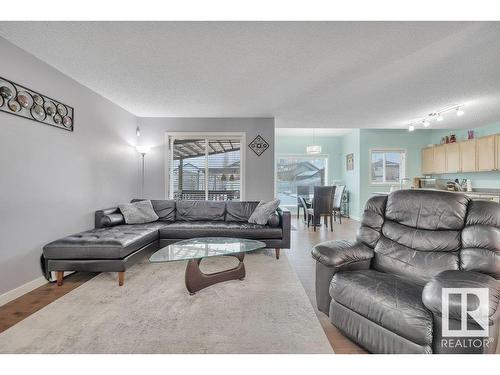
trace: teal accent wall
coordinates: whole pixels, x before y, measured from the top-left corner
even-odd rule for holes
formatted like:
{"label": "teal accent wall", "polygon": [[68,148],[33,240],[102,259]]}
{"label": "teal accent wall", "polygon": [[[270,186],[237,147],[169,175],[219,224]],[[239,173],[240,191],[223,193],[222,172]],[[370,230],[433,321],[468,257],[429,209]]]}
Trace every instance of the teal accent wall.
{"label": "teal accent wall", "polygon": [[[500,171],[492,171],[490,172],[460,173],[450,174],[445,174],[433,175],[433,177],[453,180],[458,178],[460,180],[466,178],[472,180],[472,189],[481,188],[500,189]],[[431,130],[431,144],[439,144],[442,138],[448,135],[455,134],[458,142],[459,141],[468,139],[467,129],[461,129],[457,130]],[[496,134],[500,133],[500,123],[493,123],[488,125],[474,128],[472,129],[475,133],[475,138]]]}
{"label": "teal accent wall", "polygon": [[[440,144],[441,138],[447,135],[455,134],[458,142],[459,141],[468,139],[468,133],[467,133],[469,129],[465,129],[451,130],[445,129],[447,130],[431,130],[431,144]],[[474,130],[475,134],[475,138],[483,137],[488,135],[500,133],[500,123],[494,123],[492,124],[474,128],[469,130]]]}
{"label": "teal accent wall", "polygon": [[360,153],[361,157],[360,180],[360,215],[367,200],[372,197],[374,192],[389,192],[391,184],[370,185],[370,149],[379,148],[394,148],[406,150],[406,176],[412,180],[414,176],[421,176],[421,150],[430,143],[431,137],[430,131],[426,130],[416,130],[411,133],[406,130],[365,129],[360,129]]}
{"label": "teal accent wall", "polygon": [[[350,194],[350,217],[359,220],[367,200],[377,191],[388,192],[391,185],[369,185],[369,178],[370,164],[369,159],[370,148],[399,148],[407,150],[406,174],[411,180],[417,176],[421,176],[421,149],[430,144],[439,144],[442,136],[455,134],[458,140],[467,139],[467,129],[455,130],[439,130],[425,129],[417,130],[411,133],[406,130],[366,129],[354,129],[349,133],[342,136],[320,137],[316,138],[317,143],[322,145],[324,153],[329,155],[329,166],[328,183],[339,182],[345,185]],[[473,188],[495,188],[500,190],[500,171],[462,174],[436,175],[436,177],[453,179],[458,178],[471,178]],[[305,154],[305,148],[312,140],[302,137],[277,137],[276,138],[276,154]],[[477,137],[500,133],[500,122],[472,129]],[[346,171],[346,156],[349,152],[354,154],[354,170]]]}
{"label": "teal accent wall", "polygon": [[[341,139],[337,136],[317,136],[314,143],[322,146],[322,151],[321,155],[326,155],[328,158],[328,184],[332,184],[333,182],[337,182],[342,179],[342,173],[340,167],[341,163],[340,162],[342,152],[341,145]],[[279,136],[277,135],[275,139],[275,150],[276,156],[283,155],[302,155],[307,156],[306,151],[306,147],[312,144],[312,137],[290,136]]]}
{"label": "teal accent wall", "polygon": [[[356,129],[351,132],[341,137],[342,153],[341,161],[342,183],[346,185],[346,190],[349,190],[350,217],[357,220],[360,220],[360,163],[360,129]],[[346,168],[346,156],[351,153],[354,153],[354,169],[349,171]]]}

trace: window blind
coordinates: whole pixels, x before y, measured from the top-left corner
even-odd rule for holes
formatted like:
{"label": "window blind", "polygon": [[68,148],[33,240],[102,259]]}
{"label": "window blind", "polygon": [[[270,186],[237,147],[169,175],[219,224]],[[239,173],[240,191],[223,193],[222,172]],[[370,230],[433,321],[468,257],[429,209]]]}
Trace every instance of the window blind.
{"label": "window blind", "polygon": [[228,138],[223,137],[219,138],[170,139],[170,197],[177,200],[239,200],[241,196],[241,140],[237,138]]}

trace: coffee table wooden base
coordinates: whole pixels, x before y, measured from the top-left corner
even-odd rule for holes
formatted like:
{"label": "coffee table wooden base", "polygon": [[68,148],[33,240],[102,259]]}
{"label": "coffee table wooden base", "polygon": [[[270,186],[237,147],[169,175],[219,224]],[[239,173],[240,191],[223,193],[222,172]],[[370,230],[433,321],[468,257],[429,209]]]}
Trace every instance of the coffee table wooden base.
{"label": "coffee table wooden base", "polygon": [[243,279],[246,275],[244,263],[243,262],[245,253],[228,254],[228,256],[235,256],[239,261],[239,265],[228,270],[207,274],[202,272],[199,266],[203,258],[195,259],[190,259],[188,262],[185,273],[185,283],[190,295],[194,294],[198,291],[214,284],[230,280]]}

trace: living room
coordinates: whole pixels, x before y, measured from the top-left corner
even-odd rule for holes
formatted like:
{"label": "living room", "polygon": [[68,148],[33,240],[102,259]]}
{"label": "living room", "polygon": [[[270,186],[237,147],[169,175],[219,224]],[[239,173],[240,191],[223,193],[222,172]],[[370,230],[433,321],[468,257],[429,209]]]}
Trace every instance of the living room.
{"label": "living room", "polygon": [[[0,99],[1,227],[0,268],[0,354],[107,354],[112,364],[114,354],[499,354],[500,300],[500,103],[498,64],[500,23],[496,21],[423,21],[373,22],[352,20],[311,22],[243,21],[188,21],[131,19],[34,22],[18,16],[0,21]],[[58,20],[76,19],[61,14]]]}

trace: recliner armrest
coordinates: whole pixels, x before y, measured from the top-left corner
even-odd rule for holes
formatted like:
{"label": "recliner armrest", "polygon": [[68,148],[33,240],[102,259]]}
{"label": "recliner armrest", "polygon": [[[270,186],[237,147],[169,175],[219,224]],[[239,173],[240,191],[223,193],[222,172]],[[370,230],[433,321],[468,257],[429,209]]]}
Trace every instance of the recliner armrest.
{"label": "recliner armrest", "polygon": [[[486,274],[476,272],[459,270],[448,270],[440,273],[432,278],[425,286],[422,295],[422,299],[425,306],[434,314],[438,316],[442,316],[442,288],[484,288],[488,289],[489,303],[489,324],[493,324],[497,317],[496,313],[499,309],[500,295],[500,281]],[[462,315],[462,306],[461,299],[450,296],[449,301],[449,318],[460,320]],[[478,308],[479,300],[476,298],[467,298],[467,311],[472,311]]]}
{"label": "recliner armrest", "polygon": [[343,240],[333,240],[317,244],[313,248],[311,252],[313,258],[320,263],[328,267],[339,268],[357,262],[364,261],[368,261],[372,259],[374,255],[374,250],[360,242],[354,242]]}

